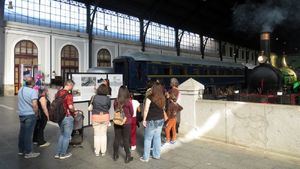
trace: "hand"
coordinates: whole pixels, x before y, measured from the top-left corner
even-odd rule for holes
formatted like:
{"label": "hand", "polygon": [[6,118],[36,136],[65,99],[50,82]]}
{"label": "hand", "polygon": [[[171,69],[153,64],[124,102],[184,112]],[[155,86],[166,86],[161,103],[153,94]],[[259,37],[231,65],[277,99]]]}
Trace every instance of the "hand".
{"label": "hand", "polygon": [[75,118],[77,116],[78,112],[78,110],[75,110],[73,114]]}
{"label": "hand", "polygon": [[148,122],[144,121],[142,122],[144,127],[147,127],[147,123]]}

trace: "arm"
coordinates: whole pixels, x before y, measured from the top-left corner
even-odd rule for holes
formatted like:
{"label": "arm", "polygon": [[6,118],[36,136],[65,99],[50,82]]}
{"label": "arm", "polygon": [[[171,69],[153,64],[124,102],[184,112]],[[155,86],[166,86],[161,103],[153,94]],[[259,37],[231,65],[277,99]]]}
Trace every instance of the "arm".
{"label": "arm", "polygon": [[33,111],[34,111],[36,116],[38,115],[38,101],[37,103],[38,99],[38,92],[34,90],[31,94],[32,105]]}
{"label": "arm", "polygon": [[76,112],[75,108],[73,104],[73,96],[69,94],[66,96],[67,102],[67,103],[69,110],[71,113],[75,113]]}
{"label": "arm", "polygon": [[34,99],[33,101],[32,99],[32,103],[33,111],[34,111],[36,116],[38,115],[38,103],[36,99]]}
{"label": "arm", "polygon": [[107,95],[108,108],[109,110],[111,106],[111,101],[109,97]]}
{"label": "arm", "polygon": [[47,105],[47,99],[45,97],[41,97],[39,101],[40,101],[42,109],[43,109],[43,111],[45,114],[47,118],[48,121],[49,119],[49,115]]}
{"label": "arm", "polygon": [[143,117],[143,124],[145,128],[146,126],[146,121],[149,109],[151,101],[151,100],[147,98],[146,101],[144,108]]}

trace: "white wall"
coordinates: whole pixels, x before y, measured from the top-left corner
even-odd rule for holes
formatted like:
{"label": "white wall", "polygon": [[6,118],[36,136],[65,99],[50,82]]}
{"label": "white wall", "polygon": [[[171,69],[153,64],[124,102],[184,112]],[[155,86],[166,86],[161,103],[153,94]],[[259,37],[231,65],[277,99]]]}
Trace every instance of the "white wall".
{"label": "white wall", "polygon": [[[26,31],[7,29],[6,28],[5,35],[5,66],[4,83],[7,85],[13,85],[14,83],[14,50],[15,46],[19,41],[24,40],[29,40],[31,41],[37,46],[38,50],[38,65],[41,70],[45,73],[46,77],[50,74],[49,66],[50,64],[50,47],[49,49],[50,41],[50,37],[49,35],[40,33],[38,34],[32,32]],[[48,77],[45,82],[49,82],[49,78]]]}
{"label": "white wall", "polygon": [[57,76],[61,76],[61,52],[63,47],[67,45],[72,45],[76,47],[78,51],[79,55],[79,72],[83,72],[87,71],[88,67],[88,51],[87,40],[84,38],[77,37],[73,37],[63,36],[53,35],[52,38],[52,67],[55,71],[57,75]]}
{"label": "white wall", "polygon": [[[185,107],[191,107],[194,103],[196,106],[196,118],[191,119],[186,123],[182,117],[181,123],[185,124],[182,129],[188,128],[189,130],[182,130],[187,132],[195,127],[201,132],[202,136],[208,138],[225,142],[230,144],[242,146],[255,150],[259,149],[264,151],[275,152],[300,158],[300,106],[278,105],[254,103],[220,101],[206,100],[199,100],[193,103],[182,104],[184,108],[181,114],[183,116],[192,116],[195,112],[191,112],[189,108]],[[182,100],[185,100],[184,95],[182,95]]]}

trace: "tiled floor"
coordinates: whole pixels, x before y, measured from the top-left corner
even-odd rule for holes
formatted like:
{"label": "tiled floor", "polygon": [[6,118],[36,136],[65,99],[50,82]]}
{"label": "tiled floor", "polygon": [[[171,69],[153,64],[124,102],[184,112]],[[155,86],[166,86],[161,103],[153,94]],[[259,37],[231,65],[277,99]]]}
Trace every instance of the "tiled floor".
{"label": "tiled floor", "polygon": [[93,135],[91,126],[84,129],[84,137],[83,148],[70,148],[73,155],[71,158],[64,160],[58,160],[54,159],[54,155],[58,136],[58,127],[48,123],[45,132],[46,139],[52,144],[48,147],[40,148],[35,147],[35,151],[41,152],[41,156],[34,159],[25,159],[17,155],[17,140],[19,125],[17,113],[17,97],[0,97],[0,169],[60,169],[64,168],[69,169],[93,169],[97,168],[110,169],[149,169],[153,168],[162,169],[247,169],[300,169],[300,161],[293,160],[288,158],[255,152],[251,152],[244,149],[205,140],[196,140],[186,143],[178,141],[176,144],[163,149],[162,158],[159,160],[151,160],[147,163],[143,163],[138,160],[143,150],[143,128],[138,128],[138,143],[137,150],[132,153],[134,160],[128,164],[124,163],[125,152],[120,148],[120,159],[115,163],[112,159],[113,128],[109,126],[108,137],[108,151],[106,157],[95,157],[93,153]]}

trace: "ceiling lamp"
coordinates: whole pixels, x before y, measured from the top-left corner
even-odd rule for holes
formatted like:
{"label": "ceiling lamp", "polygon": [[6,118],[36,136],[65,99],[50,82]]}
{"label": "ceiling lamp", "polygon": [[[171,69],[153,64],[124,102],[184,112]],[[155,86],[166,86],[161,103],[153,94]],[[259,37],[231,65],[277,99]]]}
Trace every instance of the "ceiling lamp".
{"label": "ceiling lamp", "polygon": [[9,9],[13,9],[12,1],[9,1],[8,8]]}

